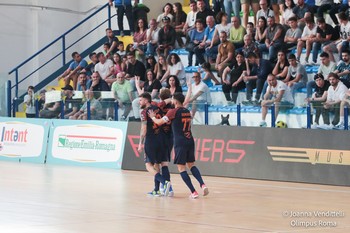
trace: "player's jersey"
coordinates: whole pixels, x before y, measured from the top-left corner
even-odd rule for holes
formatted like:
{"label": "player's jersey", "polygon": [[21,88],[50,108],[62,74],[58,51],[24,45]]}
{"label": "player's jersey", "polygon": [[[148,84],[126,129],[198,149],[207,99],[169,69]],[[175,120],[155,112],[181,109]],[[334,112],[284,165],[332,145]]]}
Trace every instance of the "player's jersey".
{"label": "player's jersey", "polygon": [[[166,115],[169,110],[173,108],[171,104],[167,104],[163,101],[160,102],[155,104],[160,108],[160,109],[163,115],[162,116]],[[171,128],[171,122],[167,122],[166,124],[162,125],[162,129],[164,130],[165,134],[172,135]]]}
{"label": "player's jersey", "polygon": [[167,114],[162,118],[167,122],[171,122],[171,125],[174,136],[174,145],[177,146],[193,144],[194,140],[191,131],[191,114],[189,110],[183,107],[179,107],[181,108],[170,109]]}
{"label": "player's jersey", "polygon": [[156,114],[156,118],[160,119],[163,115],[159,108],[157,106],[151,105],[147,108],[143,109],[143,110],[141,113],[141,120],[142,122],[146,121],[147,123],[147,131],[145,141],[145,145],[147,145],[147,143],[161,143],[160,139],[161,141],[164,136],[164,133],[162,129],[161,131],[161,127],[154,123],[153,123],[152,119],[148,116],[148,112],[149,110],[153,110]]}

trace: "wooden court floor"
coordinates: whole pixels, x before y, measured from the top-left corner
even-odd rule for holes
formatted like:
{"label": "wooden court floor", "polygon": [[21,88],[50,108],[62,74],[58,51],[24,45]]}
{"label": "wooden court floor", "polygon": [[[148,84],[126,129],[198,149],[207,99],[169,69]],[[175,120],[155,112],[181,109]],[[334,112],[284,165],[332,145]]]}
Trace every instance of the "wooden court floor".
{"label": "wooden court floor", "polygon": [[[341,233],[350,232],[350,187],[345,187],[266,181],[213,177],[203,177],[210,191],[209,196],[193,200],[188,198],[188,192],[179,175],[173,174],[172,180],[175,191],[175,197],[148,197],[145,193],[151,190],[153,183],[152,178],[146,172],[123,171],[104,169],[64,166],[0,162],[0,233],[102,233],[117,232],[213,232],[217,233],[226,232],[252,233],[257,232],[337,232]],[[198,183],[192,179],[197,188]]]}

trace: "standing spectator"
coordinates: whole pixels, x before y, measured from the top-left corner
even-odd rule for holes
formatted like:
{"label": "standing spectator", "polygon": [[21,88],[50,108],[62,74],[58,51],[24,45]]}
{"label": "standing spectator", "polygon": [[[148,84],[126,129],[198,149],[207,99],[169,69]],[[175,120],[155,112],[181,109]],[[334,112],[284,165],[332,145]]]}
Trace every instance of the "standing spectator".
{"label": "standing spectator", "polygon": [[34,93],[34,88],[33,86],[29,86],[27,90],[27,93],[24,97],[24,103],[26,107],[25,114],[26,112],[26,118],[35,118],[36,116],[35,98]]}
{"label": "standing spectator", "polygon": [[303,30],[303,32],[301,36],[302,37],[298,39],[297,48],[297,53],[296,57],[298,62],[300,62],[300,58],[302,51],[303,48],[306,47],[306,51],[305,62],[302,64],[308,64],[309,54],[310,56],[312,45],[312,41],[316,36],[316,32],[317,26],[316,26],[312,17],[307,17],[305,20],[306,25]]}
{"label": "standing spectator", "polygon": [[274,104],[275,112],[275,118],[276,120],[278,115],[281,107],[286,108],[292,108],[294,103],[294,100],[290,90],[288,86],[283,82],[277,79],[274,75],[270,74],[269,74],[267,78],[268,86],[266,94],[265,94],[262,103],[261,101],[262,113],[262,120],[259,125],[261,127],[267,127],[266,118],[268,112],[268,108],[273,104]]}
{"label": "standing spectator", "polygon": [[[113,6],[113,1],[115,6],[117,14],[117,18],[118,26],[120,33],[121,36],[124,36],[124,28],[123,23],[124,25],[123,18],[125,13],[126,16],[128,21],[129,27],[132,36],[134,29],[133,24],[134,26],[132,11],[132,5],[131,0],[109,0],[109,5],[112,6]],[[136,5],[138,4],[138,0],[134,0],[134,5]]]}
{"label": "standing spectator", "polygon": [[275,23],[275,21],[274,17],[269,17],[267,20],[268,27],[267,28],[267,33],[266,37],[265,44],[263,44],[259,45],[259,51],[262,52],[268,52],[269,54],[269,58],[270,62],[274,62],[277,56],[277,51],[281,49],[283,46],[284,35],[284,31],[283,27],[279,24]]}
{"label": "standing spectator", "polygon": [[135,76],[139,76],[141,81],[145,81],[145,71],[146,71],[145,67],[143,63],[136,59],[134,53],[131,52],[127,54],[128,63],[127,66],[125,79],[130,81],[133,88],[135,89]]}
{"label": "standing spectator", "polygon": [[107,85],[111,85],[115,80],[115,79],[113,76],[113,72],[111,72],[111,68],[113,68],[113,63],[110,59],[106,59],[106,58],[102,52],[101,52],[97,54],[97,56],[99,61],[100,62],[95,65],[95,72],[98,72],[101,78],[109,84]]}
{"label": "standing spectator", "polygon": [[[322,104],[324,102],[327,100],[327,92],[330,85],[328,81],[329,80],[325,80],[323,75],[318,73],[314,76],[315,88],[313,95],[307,98],[307,102],[312,104],[312,106],[316,111],[316,115],[314,121],[314,122],[311,126],[312,129],[316,129],[319,125],[319,119],[322,114],[323,122],[324,124],[328,125],[330,124],[329,113],[328,109],[325,109]],[[312,112],[314,111],[311,111],[311,123],[312,121],[313,116]]]}
{"label": "standing spectator", "polygon": [[81,56],[78,52],[73,52],[72,55],[73,60],[70,64],[68,68],[58,79],[59,80],[63,78],[65,82],[65,85],[69,85],[70,81],[73,80],[73,87],[76,91],[77,83],[78,73],[83,69],[87,67],[88,64],[87,63]]}
{"label": "standing spectator", "polygon": [[340,113],[339,122],[335,127],[334,125],[334,129],[341,130],[343,130],[345,128],[344,123],[344,108],[350,106],[350,90],[349,90],[347,91],[346,91],[340,105]]}
{"label": "standing spectator", "polygon": [[244,46],[243,38],[246,33],[246,32],[245,28],[241,25],[239,20],[238,17],[234,16],[231,21],[232,21],[232,25],[230,29],[229,40],[231,42],[234,44],[235,49],[238,49]]}
{"label": "standing spectator", "polygon": [[[242,77],[243,75],[243,80],[246,84],[246,90],[247,88],[246,95],[247,101],[245,101],[241,102],[245,105],[255,105],[259,104],[259,102],[263,88],[263,86],[266,80],[266,77],[271,73],[273,68],[271,64],[268,60],[262,59],[259,58],[257,54],[253,53],[250,53],[246,59],[246,72],[243,72]],[[255,98],[254,102],[252,99],[253,93],[253,89],[254,89],[257,88],[256,91]]]}
{"label": "standing spectator", "polygon": [[348,89],[340,80],[338,75],[334,73],[330,73],[328,77],[328,82],[329,80],[330,85],[327,92],[327,98],[326,102],[323,103],[324,108],[334,113],[334,117],[331,123],[331,125],[328,125],[320,126],[320,128],[327,129],[331,129],[339,123],[340,111],[340,105]]}
{"label": "standing spectator", "polygon": [[197,7],[198,11],[196,17],[196,21],[199,20],[201,20],[203,24],[204,25],[205,25],[207,16],[214,16],[214,12],[208,8],[210,8],[210,7],[206,5],[206,3],[202,0],[197,0]]}
{"label": "standing spectator", "polygon": [[173,8],[171,4],[170,3],[166,3],[164,7],[163,8],[163,13],[159,15],[158,14],[157,21],[157,22],[160,27],[164,27],[165,26],[163,18],[164,19],[165,17],[169,18],[170,26],[171,24],[172,23],[174,19],[173,12]]}
{"label": "standing spectator", "polygon": [[130,82],[127,80],[125,80],[125,73],[122,72],[117,74],[117,81],[112,84],[111,92],[112,90],[114,97],[114,98],[118,103],[119,108],[123,109],[124,111],[121,117],[121,120],[125,120],[128,116],[131,110],[131,107],[133,99],[132,91],[133,89]]}
{"label": "standing spectator", "polygon": [[289,54],[288,59],[289,64],[287,77],[283,80],[291,89],[294,98],[297,91],[297,90],[302,88],[305,87],[308,79],[308,77],[304,66],[299,63],[297,63],[296,58],[294,54]]}
{"label": "standing spectator", "polygon": [[350,22],[345,12],[341,12],[337,15],[340,21],[340,29],[339,34],[340,32],[340,37],[338,40],[334,41],[329,44],[325,46],[324,45],[323,51],[327,52],[329,54],[331,61],[335,61],[333,53],[338,52],[340,55],[343,50],[348,49],[349,49],[350,39]]}
{"label": "standing spectator", "polygon": [[45,95],[47,91],[44,89],[40,91],[39,95],[38,104],[38,108],[40,112],[44,107],[45,103]]}
{"label": "standing spectator", "polygon": [[178,76],[172,75],[170,75],[167,79],[166,83],[167,83],[166,87],[170,90],[171,95],[174,95],[176,93],[182,93],[183,91],[179,81],[177,77]]}
{"label": "standing spectator", "polygon": [[232,61],[234,57],[235,49],[233,44],[227,40],[227,34],[225,31],[221,31],[220,34],[220,38],[221,44],[219,45],[218,52],[218,57],[217,55],[215,67],[218,71],[218,76],[221,77],[223,70],[228,66],[233,63]]}
{"label": "standing spectator", "polygon": [[256,25],[256,18],[255,18],[257,13],[259,9],[259,1],[257,0],[241,0],[242,9],[243,13],[243,27],[246,27],[247,25],[250,12],[249,13],[250,5],[253,11],[254,17],[254,25]]}
{"label": "standing spectator", "polygon": [[237,99],[239,90],[241,90],[245,88],[245,81],[244,83],[242,74],[245,69],[246,71],[246,65],[243,54],[242,52],[238,52],[236,55],[236,63],[234,63],[232,67],[229,66],[225,68],[222,78],[221,77],[222,83],[222,89],[226,99],[229,105],[237,103]]}
{"label": "standing spectator", "polygon": [[163,53],[166,58],[168,55],[169,51],[173,49],[175,45],[176,33],[175,29],[170,25],[170,19],[168,16],[164,16],[164,17],[162,20],[164,27],[159,31],[159,35],[158,46],[156,50],[157,51],[157,55],[159,56]]}
{"label": "standing spectator", "polygon": [[302,32],[298,27],[297,22],[297,18],[295,17],[291,17],[288,21],[290,27],[287,31],[284,38],[285,45],[283,46],[289,51],[290,51],[297,46],[298,39],[301,38]]}
{"label": "standing spectator", "polygon": [[147,47],[146,52],[146,56],[150,55],[153,56],[155,55],[155,51],[157,47],[158,44],[159,34],[160,29],[156,20],[155,19],[151,19],[149,23],[149,28],[147,29],[146,36]]}
{"label": "standing spectator", "polygon": [[[317,75],[322,75],[322,77],[328,77],[329,73],[334,72],[336,68],[336,64],[332,61],[329,58],[329,54],[325,52],[320,53],[320,57],[321,65],[320,65],[318,70]],[[310,98],[312,94],[312,89],[315,88],[316,88],[316,84],[315,80],[310,80],[312,81],[307,82],[307,98]]]}
{"label": "standing spectator", "polygon": [[167,64],[168,64],[166,73],[165,73],[160,81],[162,84],[163,85],[169,75],[174,75],[178,77],[181,86],[184,86],[186,82],[186,76],[183,64],[181,61],[180,57],[177,54],[173,53],[171,54],[170,54],[167,60]]}
{"label": "standing spectator", "polygon": [[[226,15],[231,16],[232,11],[234,14],[234,16],[238,17],[240,21],[240,12],[241,4],[240,0],[224,0],[224,7]],[[230,16],[228,19],[228,23],[230,23]]]}
{"label": "standing spectator", "polygon": [[319,18],[317,21],[318,26],[316,30],[316,37],[309,40],[312,45],[312,64],[317,64],[317,58],[319,50],[325,48],[323,47],[338,39],[339,38],[339,34],[331,25],[327,24],[326,23],[324,18]]}
{"label": "standing spectator", "polygon": [[340,61],[336,68],[337,69],[333,72],[336,74],[340,77],[340,81],[345,84],[349,89],[350,85],[350,51],[348,50],[344,50],[342,53],[342,61]]}
{"label": "standing spectator", "polygon": [[185,12],[183,11],[181,3],[177,2],[176,1],[173,5],[174,17],[174,28],[176,32],[176,39],[180,47],[184,47],[184,44],[182,38],[186,35],[183,33],[184,25],[185,25],[187,16]]}
{"label": "standing spectator", "polygon": [[106,31],[106,35],[108,40],[107,43],[109,43],[110,47],[106,52],[106,57],[108,58],[112,58],[108,56],[111,54],[115,54],[118,50],[118,47],[119,41],[117,37],[114,34],[111,28],[107,28]]}
{"label": "standing spectator", "polygon": [[[204,63],[204,54],[203,56],[204,51],[202,48],[202,53],[199,52],[197,47],[201,45],[200,44],[203,40],[205,36],[205,32],[203,24],[201,20],[196,20],[196,29],[192,30],[190,33],[190,39],[188,43],[188,45],[186,45],[186,50],[189,52],[188,57],[188,66],[192,66],[192,60],[193,56],[195,53],[196,52],[196,61],[195,66],[197,66]],[[196,51],[197,49],[197,53]]]}
{"label": "standing spectator", "polygon": [[[274,11],[270,9],[270,6],[269,8],[267,0],[260,0],[259,4],[261,9],[258,12],[257,10],[256,16],[256,20],[257,20],[261,17],[263,16],[264,17],[267,19],[269,17],[274,17],[275,15]],[[276,22],[278,22],[277,19]]]}

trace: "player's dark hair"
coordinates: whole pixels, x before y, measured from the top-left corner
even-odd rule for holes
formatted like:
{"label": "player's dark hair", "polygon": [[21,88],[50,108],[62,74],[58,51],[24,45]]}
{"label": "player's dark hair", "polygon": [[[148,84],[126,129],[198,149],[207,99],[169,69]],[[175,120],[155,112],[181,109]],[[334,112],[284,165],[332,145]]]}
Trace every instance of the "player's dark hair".
{"label": "player's dark hair", "polygon": [[177,100],[178,101],[182,104],[184,103],[185,97],[182,93],[174,93],[173,95],[173,99]]}
{"label": "player's dark hair", "polygon": [[169,89],[167,88],[162,89],[160,91],[159,98],[162,100],[169,99],[171,97],[171,93]]}
{"label": "player's dark hair", "polygon": [[152,99],[151,95],[149,93],[145,92],[139,95],[140,98],[144,98],[148,100],[149,103],[151,103]]}

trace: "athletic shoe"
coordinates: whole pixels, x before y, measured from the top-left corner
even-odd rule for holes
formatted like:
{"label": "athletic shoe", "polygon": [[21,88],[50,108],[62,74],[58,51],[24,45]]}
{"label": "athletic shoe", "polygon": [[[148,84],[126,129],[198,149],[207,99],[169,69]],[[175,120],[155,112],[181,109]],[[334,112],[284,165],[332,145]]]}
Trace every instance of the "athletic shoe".
{"label": "athletic shoe", "polygon": [[174,196],[174,192],[172,186],[170,186],[168,197],[173,197]]}
{"label": "athletic shoe", "polygon": [[157,191],[153,190],[153,191],[147,193],[148,197],[149,196],[159,197],[162,196],[160,192],[161,191]]}
{"label": "athletic shoe", "polygon": [[207,196],[209,194],[209,190],[204,183],[201,187],[203,191],[203,196]]}
{"label": "athletic shoe", "polygon": [[325,124],[317,126],[318,129],[328,130],[332,130],[334,126],[332,124],[326,125],[328,124]]}
{"label": "athletic shoe", "polygon": [[250,100],[245,100],[247,101],[242,101],[242,104],[246,106],[254,105],[252,104],[254,103]]}
{"label": "athletic shoe", "polygon": [[160,183],[159,190],[160,191],[163,196],[164,194],[164,187],[162,183]]}
{"label": "athletic shoe", "polygon": [[168,196],[171,185],[171,182],[170,181],[166,181],[163,187],[164,187],[164,196]]}
{"label": "athletic shoe", "polygon": [[198,191],[193,191],[195,192],[191,193],[189,197],[193,199],[195,199],[199,197],[198,193],[196,192]]}
{"label": "athletic shoe", "polygon": [[338,123],[335,127],[334,125],[333,129],[340,130],[344,130],[345,126],[344,128],[344,124],[345,123],[342,122]]}
{"label": "athletic shoe", "polygon": [[261,121],[259,125],[261,127],[267,127],[267,123],[265,121]]}
{"label": "athletic shoe", "polygon": [[317,129],[319,125],[316,123],[313,124],[309,127],[312,129]]}

